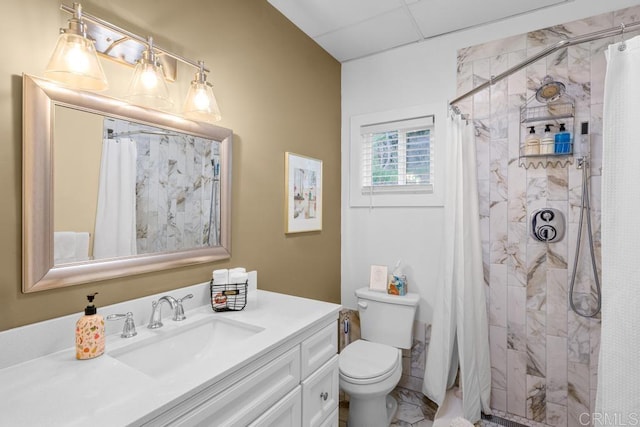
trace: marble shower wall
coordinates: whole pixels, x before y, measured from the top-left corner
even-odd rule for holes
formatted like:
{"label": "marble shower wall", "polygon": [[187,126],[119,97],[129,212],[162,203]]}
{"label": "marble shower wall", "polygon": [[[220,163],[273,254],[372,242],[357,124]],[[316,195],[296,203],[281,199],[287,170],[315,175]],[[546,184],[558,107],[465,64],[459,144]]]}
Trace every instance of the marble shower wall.
{"label": "marble shower wall", "polygon": [[[139,134],[136,138],[138,154],[137,161],[136,212],[137,218],[137,245],[138,253],[163,252],[177,250],[187,247],[192,248],[218,244],[215,240],[216,233],[213,228],[209,234],[209,221],[212,203],[213,170],[211,160],[219,154],[219,144],[202,138],[181,135],[175,136]],[[214,213],[219,212],[219,205],[215,204]],[[216,227],[217,222],[214,215],[213,226]]]}
{"label": "marble shower wall", "polygon": [[[604,51],[610,43],[618,41],[610,38],[563,49],[533,64],[459,105],[464,113],[470,113],[475,123],[484,268],[489,319],[492,374],[492,407],[498,415],[530,421],[530,425],[584,426],[584,415],[594,411],[601,320],[581,318],[569,309],[569,284],[572,271],[580,210],[581,172],[575,165],[525,168],[519,165],[519,108],[533,95],[547,73],[566,84],[568,93],[576,101],[575,134],[581,122],[589,121],[591,137],[591,175],[590,188],[596,256],[600,264],[600,201],[603,89],[606,66]],[[463,93],[562,39],[600,30],[640,19],[639,6],[463,49],[458,52],[458,93]],[[561,209],[567,219],[567,232],[562,242],[551,244],[540,243],[530,237],[528,220],[532,211],[544,207]],[[587,311],[593,306],[595,289],[588,248],[584,243],[580,251],[574,298],[576,305]]]}
{"label": "marble shower wall", "polygon": [[[105,137],[116,141],[120,138],[129,138],[135,141],[137,150],[136,169],[136,215],[137,253],[142,254],[219,245],[219,231],[220,205],[215,193],[220,191],[219,182],[214,180],[212,159],[219,163],[220,143],[208,139],[170,132],[154,127],[115,118],[106,117],[104,121]],[[212,207],[212,198],[215,203]]]}

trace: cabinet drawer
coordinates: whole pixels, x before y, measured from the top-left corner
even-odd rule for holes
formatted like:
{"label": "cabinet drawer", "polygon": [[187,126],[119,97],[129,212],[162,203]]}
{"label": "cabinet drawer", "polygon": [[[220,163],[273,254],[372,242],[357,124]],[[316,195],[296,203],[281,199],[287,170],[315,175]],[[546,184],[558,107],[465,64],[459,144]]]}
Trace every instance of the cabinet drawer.
{"label": "cabinet drawer", "polygon": [[[229,426],[246,425],[257,418],[298,385],[300,381],[300,370],[299,347],[296,346],[258,370],[247,376],[221,393],[201,402],[198,406],[192,407],[172,422],[171,425],[189,426]],[[179,406],[174,412],[180,412]],[[199,398],[195,396],[191,401]]]}
{"label": "cabinet drawer", "polygon": [[325,420],[338,406],[339,379],[338,372],[338,355],[335,355],[319,369],[302,382],[302,397],[303,395],[302,422],[302,426],[321,426]]}
{"label": "cabinet drawer", "polygon": [[337,353],[337,323],[332,323],[308,339],[302,342],[301,347],[301,362],[302,380],[319,368],[328,360]]}
{"label": "cabinet drawer", "polygon": [[291,392],[277,403],[259,418],[249,425],[249,427],[299,427],[301,423],[302,410],[301,391],[301,386],[298,386]]}

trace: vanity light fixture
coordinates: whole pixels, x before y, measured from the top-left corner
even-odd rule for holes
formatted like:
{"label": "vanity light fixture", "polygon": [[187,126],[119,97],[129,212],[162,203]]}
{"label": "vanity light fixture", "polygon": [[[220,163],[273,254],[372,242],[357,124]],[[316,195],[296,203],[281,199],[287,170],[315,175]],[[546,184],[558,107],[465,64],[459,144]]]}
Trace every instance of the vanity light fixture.
{"label": "vanity light fixture", "polygon": [[83,18],[81,5],[75,2],[72,9],[73,17],[68,21],[68,29],[61,28],[58,40],[45,72],[46,77],[83,90],[103,91],[108,88],[107,80],[99,61],[93,41],[87,38],[86,27]]}
{"label": "vanity light fixture", "polygon": [[[96,51],[108,56],[116,46],[120,47],[131,41],[146,46],[140,57],[135,63],[134,74],[125,98],[132,103],[157,109],[168,110],[174,105],[170,97],[164,71],[159,59],[165,60],[171,58],[198,69],[191,84],[183,106],[184,116],[196,120],[211,122],[219,121],[221,116],[211,85],[207,80],[206,73],[211,71],[204,67],[204,62],[192,60],[166,50],[154,44],[152,37],[144,38],[99,18],[83,12],[80,3],[74,3],[72,8],[62,3],[60,7],[63,11],[73,14],[73,18],[69,20],[69,29],[63,30],[51,60],[45,72],[45,77],[82,90],[103,90],[107,88],[107,81],[97,58]],[[63,58],[78,58],[79,54],[63,56],[62,53],[77,52],[76,45],[93,52],[93,57],[85,60],[73,60]],[[93,24],[111,31],[110,36],[104,41],[89,30],[96,28]],[[61,64],[74,63],[76,67],[73,71],[63,70]],[[88,71],[76,71],[84,67]],[[76,44],[71,46],[67,39]],[[124,57],[119,59],[129,63]],[[99,42],[94,43],[91,36]]]}
{"label": "vanity light fixture", "polygon": [[170,97],[167,85],[161,65],[157,61],[156,54],[154,50],[152,37],[148,37],[148,44],[137,64],[125,98],[133,103],[159,109],[168,109],[172,107],[173,103]]}
{"label": "vanity light fixture", "polygon": [[183,108],[183,114],[187,117],[198,120],[213,122],[220,120],[221,117],[217,102],[210,83],[206,81],[206,74],[203,61],[199,61],[200,69],[196,72],[194,80],[191,83]]}

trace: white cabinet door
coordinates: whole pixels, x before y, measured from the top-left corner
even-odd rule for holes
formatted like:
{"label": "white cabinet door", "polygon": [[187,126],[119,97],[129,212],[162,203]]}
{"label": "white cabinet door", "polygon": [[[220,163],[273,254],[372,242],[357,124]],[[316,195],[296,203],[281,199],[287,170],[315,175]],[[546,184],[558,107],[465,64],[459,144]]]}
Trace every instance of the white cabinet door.
{"label": "white cabinet door", "polygon": [[270,409],[256,420],[248,426],[250,427],[299,427],[301,424],[302,411],[301,390],[301,386],[298,386],[291,392],[277,403]]}
{"label": "white cabinet door", "polygon": [[334,355],[328,362],[302,382],[303,409],[302,412],[302,425],[312,427],[321,426],[325,420],[338,406],[339,396],[338,355]]}
{"label": "white cabinet door", "polygon": [[320,427],[339,427],[339,408],[335,408],[333,413],[330,414],[321,425]]}

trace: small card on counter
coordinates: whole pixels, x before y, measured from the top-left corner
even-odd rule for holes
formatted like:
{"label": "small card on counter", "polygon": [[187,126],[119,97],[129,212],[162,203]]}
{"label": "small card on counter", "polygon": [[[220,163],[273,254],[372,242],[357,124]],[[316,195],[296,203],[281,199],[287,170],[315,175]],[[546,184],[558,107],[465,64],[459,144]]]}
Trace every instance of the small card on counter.
{"label": "small card on counter", "polygon": [[372,265],[371,267],[369,288],[376,291],[387,292],[387,284],[388,266]]}

